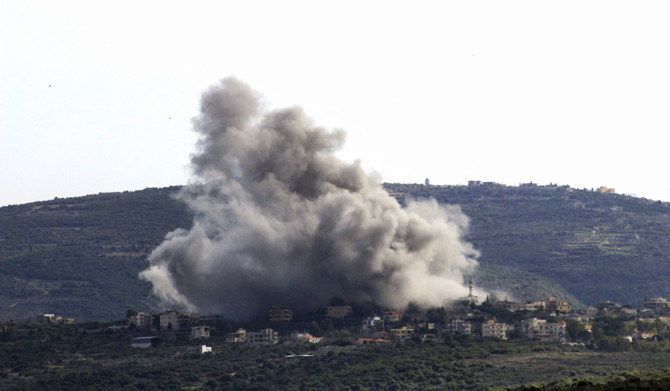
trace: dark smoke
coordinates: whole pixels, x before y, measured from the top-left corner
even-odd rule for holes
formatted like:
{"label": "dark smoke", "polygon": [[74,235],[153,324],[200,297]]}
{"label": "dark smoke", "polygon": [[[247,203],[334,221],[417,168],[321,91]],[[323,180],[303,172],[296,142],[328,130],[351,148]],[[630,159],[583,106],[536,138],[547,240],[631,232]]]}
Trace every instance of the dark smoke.
{"label": "dark smoke", "polygon": [[194,119],[194,127],[200,138],[192,162],[195,178],[201,184],[188,186],[179,196],[196,212],[192,230],[174,230],[149,257],[150,267],[140,275],[153,283],[154,292],[169,304],[180,304],[193,311],[220,313],[233,318],[245,319],[272,305],[288,305],[296,309],[315,309],[336,296],[351,301],[401,309],[411,302],[426,306],[438,305],[467,294],[462,274],[473,272],[477,252],[460,238],[469,221],[458,208],[438,205],[434,200],[409,202],[405,209],[386,193],[375,177],[365,174],[358,162],[351,164],[340,161],[333,154],[344,142],[345,132],[326,130],[315,126],[298,107],[268,112],[261,111],[259,95],[237,79],[228,78],[203,93],[200,115]]}

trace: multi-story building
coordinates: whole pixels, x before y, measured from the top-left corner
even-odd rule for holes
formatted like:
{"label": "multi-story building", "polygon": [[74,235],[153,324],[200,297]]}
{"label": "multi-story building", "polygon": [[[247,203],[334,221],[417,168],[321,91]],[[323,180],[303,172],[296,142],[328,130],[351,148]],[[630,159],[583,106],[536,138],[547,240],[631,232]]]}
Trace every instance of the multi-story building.
{"label": "multi-story building", "polygon": [[410,338],[414,333],[414,329],[408,326],[402,326],[401,328],[397,328],[393,329],[390,330],[391,337],[395,340],[402,342]]}
{"label": "multi-story building", "polygon": [[288,307],[282,306],[271,307],[268,311],[268,318],[270,322],[291,322],[293,319],[293,314],[292,310]]}
{"label": "multi-story building", "polygon": [[257,332],[247,332],[246,335],[245,343],[253,345],[263,345],[276,344],[278,341],[278,333],[272,329],[268,328]]}
{"label": "multi-story building", "polygon": [[548,312],[563,313],[567,313],[571,311],[571,307],[568,302],[569,301],[564,301],[558,300],[552,297],[549,297],[547,303],[547,308],[546,308]]}
{"label": "multi-story building", "polygon": [[482,324],[482,337],[488,337],[501,339],[503,340],[507,340],[507,332],[513,328],[505,323],[497,323],[493,320],[489,320]]}
{"label": "multi-story building", "polygon": [[529,319],[521,320],[521,332],[524,337],[534,339],[559,341],[565,339],[566,331],[566,322],[548,323],[542,319],[533,318]]}
{"label": "multi-story building", "polygon": [[175,331],[179,330],[180,326],[179,317],[179,313],[175,311],[168,311],[160,314],[160,330],[166,330]]}
{"label": "multi-story building", "polygon": [[470,335],[472,332],[472,326],[470,322],[466,321],[464,321],[459,318],[459,319],[452,320],[452,321],[449,325],[449,329],[451,333],[457,334],[461,334]]}

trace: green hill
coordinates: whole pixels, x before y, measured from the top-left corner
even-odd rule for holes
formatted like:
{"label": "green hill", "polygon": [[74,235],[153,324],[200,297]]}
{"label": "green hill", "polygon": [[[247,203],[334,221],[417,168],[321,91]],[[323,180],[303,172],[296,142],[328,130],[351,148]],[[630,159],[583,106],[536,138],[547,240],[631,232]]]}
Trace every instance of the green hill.
{"label": "green hill", "polygon": [[[432,197],[443,203],[459,204],[472,221],[467,238],[481,251],[480,268],[473,278],[476,284],[518,299],[545,299],[550,295],[569,300],[577,305],[592,304],[608,299],[635,304],[650,296],[670,296],[670,208],[670,204],[613,194],[606,194],[557,186],[507,187],[491,184],[476,186],[430,186],[399,184],[386,184],[388,191],[402,202],[408,198]],[[192,217],[183,204],[172,198],[179,186],[54,200],[0,208],[0,320],[30,318],[42,313],[54,313],[83,320],[117,319],[124,316],[127,309],[148,310],[158,304],[151,294],[150,284],[137,278],[137,274],[147,266],[146,256],[163,240],[165,234],[178,227],[190,228]]]}
{"label": "green hill", "polygon": [[[670,296],[670,204],[615,194],[605,194],[594,191],[573,189],[566,186],[535,186],[507,187],[495,184],[486,184],[470,186],[432,186],[389,184],[386,188],[399,199],[432,197],[443,203],[458,204],[471,219],[469,239],[481,252],[480,262],[486,270],[502,267],[516,269],[553,281],[585,304],[594,304],[607,299],[633,304],[641,303],[645,297]],[[499,283],[508,290],[512,286],[519,288],[517,296],[540,299],[534,289],[522,288],[527,279],[522,278],[512,284]]]}
{"label": "green hill", "polygon": [[21,319],[44,313],[54,313],[83,320],[116,319],[123,317],[129,308],[148,309],[156,301],[150,296],[151,284],[136,277],[147,265],[146,259],[151,250],[163,240],[164,235],[175,228],[191,226],[191,218],[184,205],[170,197],[180,189],[172,187],[161,189],[147,189],[135,192],[111,193],[33,203],[0,208],[0,320]]}

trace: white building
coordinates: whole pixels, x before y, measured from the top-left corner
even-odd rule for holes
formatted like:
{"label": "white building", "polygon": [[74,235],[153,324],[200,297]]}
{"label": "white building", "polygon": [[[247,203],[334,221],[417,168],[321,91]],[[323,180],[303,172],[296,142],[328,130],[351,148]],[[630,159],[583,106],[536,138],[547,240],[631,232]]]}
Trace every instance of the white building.
{"label": "white building", "polygon": [[549,323],[542,319],[533,318],[529,319],[521,320],[521,332],[524,337],[533,339],[561,341],[565,339],[566,331],[566,322]]}
{"label": "white building", "polygon": [[504,340],[507,340],[507,332],[513,328],[505,323],[496,323],[493,319],[483,323],[482,326],[482,337],[487,337],[496,338]]}

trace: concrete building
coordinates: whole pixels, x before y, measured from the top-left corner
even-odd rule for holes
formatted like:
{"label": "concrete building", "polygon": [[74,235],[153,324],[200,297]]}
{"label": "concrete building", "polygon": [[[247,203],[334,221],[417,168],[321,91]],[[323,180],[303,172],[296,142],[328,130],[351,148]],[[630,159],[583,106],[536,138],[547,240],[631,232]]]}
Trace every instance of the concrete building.
{"label": "concrete building", "polygon": [[414,329],[408,326],[402,326],[401,328],[391,329],[390,331],[391,338],[397,341],[403,342],[411,337],[414,333]]}
{"label": "concrete building", "polygon": [[179,313],[175,311],[166,311],[168,312],[161,313],[159,322],[160,326],[160,330],[166,330],[175,331],[179,330],[180,326],[179,317]]}
{"label": "concrete building", "polygon": [[497,339],[507,340],[507,332],[513,328],[505,323],[497,323],[493,320],[489,320],[482,324],[482,337],[499,338]]}
{"label": "concrete building", "polygon": [[459,318],[459,319],[452,320],[452,321],[449,325],[449,331],[454,334],[459,334],[470,335],[472,332],[472,326],[470,322],[464,321]]}
{"label": "concrete building", "polygon": [[558,300],[552,297],[548,297],[547,305],[546,309],[548,312],[563,313],[567,313],[571,311],[571,307],[568,302],[569,301],[564,301]]}
{"label": "concrete building", "polygon": [[265,345],[274,344],[278,343],[278,333],[272,329],[268,328],[257,332],[247,332],[245,342],[246,344],[255,345]]}
{"label": "concrete building", "polygon": [[245,343],[246,339],[246,330],[242,328],[240,328],[235,332],[226,334],[226,342],[229,343]]}
{"label": "concrete building", "polygon": [[560,341],[565,339],[566,331],[566,322],[549,323],[545,320],[536,318],[521,320],[520,326],[522,335],[527,338],[534,339],[545,340]]}

